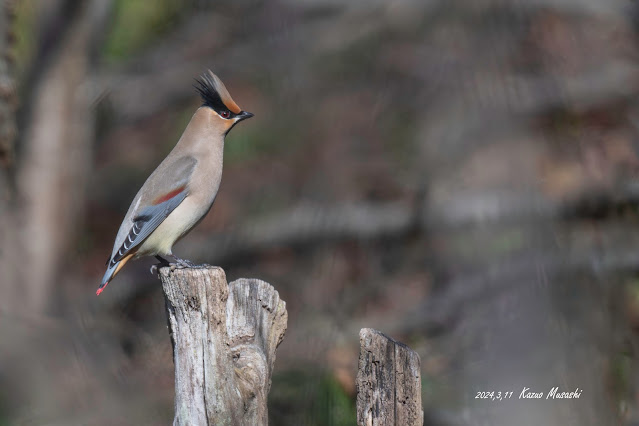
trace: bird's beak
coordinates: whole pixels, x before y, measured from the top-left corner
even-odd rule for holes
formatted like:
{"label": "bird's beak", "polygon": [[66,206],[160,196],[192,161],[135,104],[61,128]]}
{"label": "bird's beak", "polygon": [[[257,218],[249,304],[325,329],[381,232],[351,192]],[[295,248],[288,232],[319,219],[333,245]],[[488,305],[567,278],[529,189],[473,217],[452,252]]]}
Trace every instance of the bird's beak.
{"label": "bird's beak", "polygon": [[254,114],[249,112],[243,111],[241,111],[239,115],[238,113],[238,122],[252,117],[254,116]]}

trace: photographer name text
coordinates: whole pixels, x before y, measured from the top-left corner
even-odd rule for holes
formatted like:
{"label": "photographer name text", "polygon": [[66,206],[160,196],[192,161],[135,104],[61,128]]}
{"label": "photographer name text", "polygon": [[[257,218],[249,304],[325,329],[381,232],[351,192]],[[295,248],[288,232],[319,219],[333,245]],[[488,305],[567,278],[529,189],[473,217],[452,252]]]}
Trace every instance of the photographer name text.
{"label": "photographer name text", "polygon": [[[529,387],[523,387],[517,398],[518,399],[579,399],[583,390],[578,388],[573,391],[565,391],[556,386],[547,391],[542,391],[540,392],[531,390]],[[502,392],[500,391],[480,391],[476,393],[475,399],[486,399],[494,401],[500,401],[502,400],[515,399],[512,397],[518,395],[511,391]]]}

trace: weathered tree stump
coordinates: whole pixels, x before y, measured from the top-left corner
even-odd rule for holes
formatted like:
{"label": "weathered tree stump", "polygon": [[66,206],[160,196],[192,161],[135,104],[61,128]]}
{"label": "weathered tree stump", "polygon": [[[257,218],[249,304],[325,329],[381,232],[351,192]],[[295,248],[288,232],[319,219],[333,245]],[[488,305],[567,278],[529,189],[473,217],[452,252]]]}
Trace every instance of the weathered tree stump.
{"label": "weathered tree stump", "polygon": [[268,283],[255,279],[240,279],[228,284],[223,269],[216,267],[207,266],[172,270],[168,266],[158,270],[165,296],[175,365],[175,412],[174,425],[264,425],[268,424],[267,397],[270,387],[276,349],[283,339],[287,324],[287,314],[285,302],[280,299],[277,291]]}
{"label": "weathered tree stump", "polygon": [[405,345],[392,339],[378,331],[366,328],[360,331],[360,352],[357,379],[357,423],[361,426],[410,426],[423,424],[423,414],[421,396],[421,385],[420,360],[417,353]]}

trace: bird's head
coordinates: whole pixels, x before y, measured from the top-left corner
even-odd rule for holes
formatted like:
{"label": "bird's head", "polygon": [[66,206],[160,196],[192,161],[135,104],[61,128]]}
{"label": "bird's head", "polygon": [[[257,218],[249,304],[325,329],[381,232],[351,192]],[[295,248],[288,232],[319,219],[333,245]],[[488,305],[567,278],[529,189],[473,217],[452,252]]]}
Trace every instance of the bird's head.
{"label": "bird's head", "polygon": [[228,133],[234,125],[243,120],[252,117],[252,113],[244,111],[234,102],[225,86],[219,78],[209,70],[196,79],[195,89],[200,93],[203,102],[202,107],[210,108],[215,115],[214,119],[219,121],[219,125]]}

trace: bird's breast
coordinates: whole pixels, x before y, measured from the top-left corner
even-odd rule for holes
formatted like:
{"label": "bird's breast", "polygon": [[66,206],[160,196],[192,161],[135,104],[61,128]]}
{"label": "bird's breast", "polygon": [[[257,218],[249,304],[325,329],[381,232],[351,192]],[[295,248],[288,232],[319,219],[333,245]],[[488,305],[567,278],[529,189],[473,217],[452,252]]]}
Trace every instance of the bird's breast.
{"label": "bird's breast", "polygon": [[189,185],[189,194],[166,218],[149,236],[140,247],[136,256],[153,255],[157,254],[166,255],[171,254],[173,244],[191,230],[209,211],[216,197],[220,185],[222,168],[221,162],[210,168],[200,163],[192,175]]}
{"label": "bird's breast", "polygon": [[166,218],[149,236],[140,247],[137,254],[137,257],[156,254],[167,255],[171,253],[173,244],[189,232],[204,216],[210,207],[210,205],[203,205],[190,198],[187,196],[184,201],[169,214]]}

